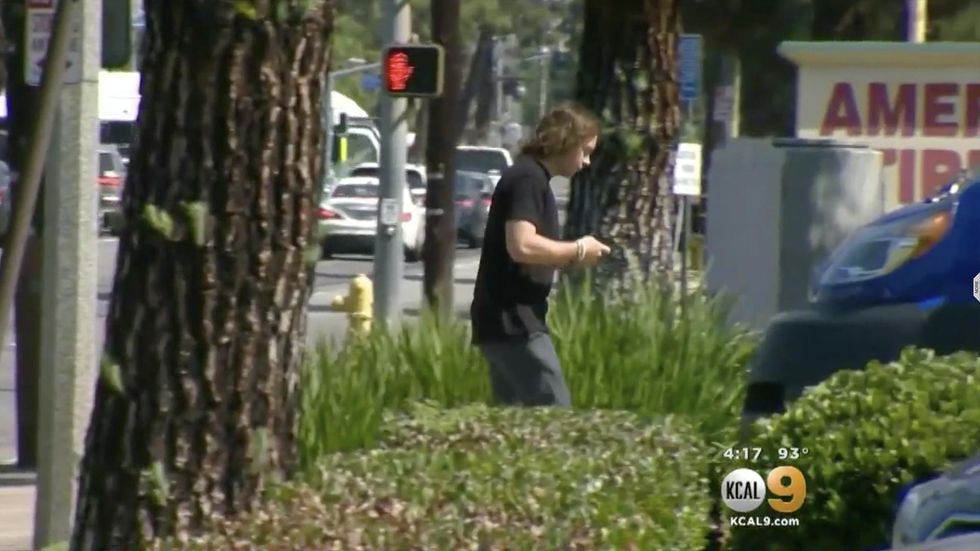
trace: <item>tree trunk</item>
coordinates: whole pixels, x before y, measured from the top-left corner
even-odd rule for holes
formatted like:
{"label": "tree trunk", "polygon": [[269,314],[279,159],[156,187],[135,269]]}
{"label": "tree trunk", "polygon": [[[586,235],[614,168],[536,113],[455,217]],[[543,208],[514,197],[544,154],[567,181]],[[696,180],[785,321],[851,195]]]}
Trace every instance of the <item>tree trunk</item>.
{"label": "tree trunk", "polygon": [[460,0],[432,0],[432,34],[434,42],[441,45],[445,51],[444,81],[442,95],[430,101],[428,135],[426,151],[427,180],[425,239],[423,250],[424,273],[423,278],[423,292],[426,304],[444,319],[450,319],[453,311],[453,267],[457,238],[453,203],[454,159],[458,136],[456,120],[462,67],[459,26]]}
{"label": "tree trunk", "polygon": [[576,90],[577,101],[590,108],[601,117],[604,129],[592,158],[592,167],[573,179],[566,230],[568,238],[591,234],[612,246],[612,255],[597,268],[599,280],[625,282],[636,276],[645,277],[655,274],[672,277],[674,200],[669,184],[669,156],[679,130],[678,95],[675,66],[675,44],[679,31],[679,0],[586,0],[580,61]]}
{"label": "tree trunk", "polygon": [[210,0],[145,0],[147,27],[137,142],[124,195],[126,225],[121,234],[102,363],[81,470],[72,551],[137,549],[141,541],[195,531],[206,517],[244,511],[267,482],[289,472],[292,467],[297,378],[304,351],[307,281],[305,265],[313,239],[313,212],[324,166],[321,104],[333,17],[333,1],[218,2]]}

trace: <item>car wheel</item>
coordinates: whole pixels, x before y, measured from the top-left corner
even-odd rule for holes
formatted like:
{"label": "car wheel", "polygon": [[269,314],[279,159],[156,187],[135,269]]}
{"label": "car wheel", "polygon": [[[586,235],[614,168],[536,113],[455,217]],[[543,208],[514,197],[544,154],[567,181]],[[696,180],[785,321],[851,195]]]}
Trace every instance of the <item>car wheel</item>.
{"label": "car wheel", "polygon": [[322,252],[321,259],[325,260],[333,258],[333,253],[331,249],[329,248],[324,244],[322,247]]}

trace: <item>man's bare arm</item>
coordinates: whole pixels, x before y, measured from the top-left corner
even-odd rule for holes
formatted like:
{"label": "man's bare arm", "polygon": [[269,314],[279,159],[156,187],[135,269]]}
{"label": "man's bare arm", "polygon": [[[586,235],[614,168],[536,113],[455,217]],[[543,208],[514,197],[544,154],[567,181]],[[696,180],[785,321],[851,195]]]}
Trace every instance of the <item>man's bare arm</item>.
{"label": "man's bare arm", "polygon": [[537,233],[536,228],[532,223],[521,220],[511,220],[506,222],[506,247],[509,254],[516,263],[546,265],[560,267],[566,266],[574,262],[577,256],[577,245],[573,242],[557,241],[549,239]]}

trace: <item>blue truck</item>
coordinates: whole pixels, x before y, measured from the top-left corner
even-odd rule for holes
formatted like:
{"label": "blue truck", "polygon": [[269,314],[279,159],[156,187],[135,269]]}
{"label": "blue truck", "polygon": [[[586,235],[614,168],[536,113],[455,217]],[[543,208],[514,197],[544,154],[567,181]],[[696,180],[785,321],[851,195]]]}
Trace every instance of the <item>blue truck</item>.
{"label": "blue truck", "polygon": [[743,423],[780,412],[807,387],[818,384],[839,370],[864,368],[870,360],[892,361],[905,346],[922,346],[943,354],[961,350],[980,350],[980,187],[980,166],[962,172],[928,198],[895,210],[858,229],[818,266],[810,285],[810,308],[781,313],[772,318],[748,370],[747,390],[742,413]]}

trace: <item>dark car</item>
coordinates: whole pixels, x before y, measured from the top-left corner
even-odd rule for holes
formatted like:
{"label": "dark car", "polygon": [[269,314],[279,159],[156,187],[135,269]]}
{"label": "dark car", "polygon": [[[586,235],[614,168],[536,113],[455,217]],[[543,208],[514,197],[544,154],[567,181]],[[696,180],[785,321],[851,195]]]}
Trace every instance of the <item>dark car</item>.
{"label": "dark car", "polygon": [[493,191],[493,182],[489,176],[481,173],[462,171],[457,171],[454,180],[454,200],[455,206],[457,235],[459,240],[463,241],[469,248],[477,248],[482,246],[487,219]]}

